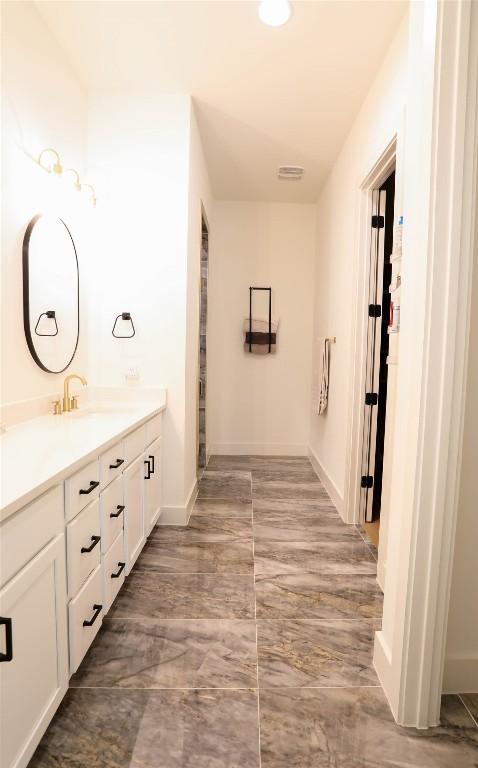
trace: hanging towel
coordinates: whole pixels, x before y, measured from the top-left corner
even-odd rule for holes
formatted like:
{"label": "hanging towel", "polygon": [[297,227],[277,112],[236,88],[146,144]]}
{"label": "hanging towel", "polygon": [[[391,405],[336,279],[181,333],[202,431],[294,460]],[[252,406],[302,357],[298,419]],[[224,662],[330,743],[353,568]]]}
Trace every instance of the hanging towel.
{"label": "hanging towel", "polygon": [[[252,324],[249,318],[245,318],[243,323],[244,341],[244,348],[246,352],[251,352],[257,354],[269,354],[269,342],[270,340],[272,354],[276,350],[277,332],[279,320],[271,320],[271,331],[269,340],[269,319],[261,318],[252,318]],[[248,349],[251,341],[252,349]]]}
{"label": "hanging towel", "polygon": [[325,337],[322,341],[322,365],[318,404],[318,414],[320,415],[324,414],[327,408],[328,402],[329,378],[329,339]]}

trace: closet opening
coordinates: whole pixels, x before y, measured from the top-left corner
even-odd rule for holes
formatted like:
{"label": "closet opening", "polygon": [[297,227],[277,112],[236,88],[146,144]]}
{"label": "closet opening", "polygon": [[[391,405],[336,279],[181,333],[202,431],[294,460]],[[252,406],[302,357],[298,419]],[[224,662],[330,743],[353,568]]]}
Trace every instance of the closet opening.
{"label": "closet opening", "polygon": [[390,311],[391,307],[390,287],[392,276],[392,264],[395,188],[395,171],[393,171],[381,186],[372,192],[372,206],[369,271],[366,376],[364,398],[364,409],[360,506],[360,519],[369,538],[377,547],[379,539],[385,435],[386,425]]}

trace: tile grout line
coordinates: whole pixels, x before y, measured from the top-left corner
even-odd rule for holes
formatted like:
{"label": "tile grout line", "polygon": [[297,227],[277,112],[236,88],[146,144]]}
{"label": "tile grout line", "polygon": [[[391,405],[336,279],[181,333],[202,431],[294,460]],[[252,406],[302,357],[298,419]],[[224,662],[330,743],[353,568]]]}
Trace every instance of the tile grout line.
{"label": "tile grout line", "polygon": [[261,768],[261,736],[260,713],[260,701],[259,678],[259,662],[258,633],[257,610],[255,566],[255,548],[254,525],[254,503],[253,494],[252,471],[250,475],[251,489],[251,516],[252,538],[253,573],[254,607],[254,620],[255,628],[256,650],[256,670],[257,692],[257,707],[258,729],[258,750],[259,768]]}
{"label": "tile grout line", "polygon": [[[131,686],[126,687],[118,686],[111,686],[103,685],[99,686],[89,685],[70,685],[69,688],[76,690],[113,690],[121,693],[131,691],[201,691],[205,690],[210,691],[259,691],[259,687],[247,686],[240,687],[208,686],[160,687],[145,686],[143,687]],[[339,691],[346,690],[369,689],[381,689],[381,685],[374,685],[312,686],[287,686],[283,685],[279,686],[262,687],[261,691],[296,690],[335,690]]]}
{"label": "tile grout line", "polygon": [[478,722],[470,710],[462,697],[462,696],[466,694],[457,694],[458,697],[465,709],[468,713],[471,719],[475,726],[476,727],[478,728]]}

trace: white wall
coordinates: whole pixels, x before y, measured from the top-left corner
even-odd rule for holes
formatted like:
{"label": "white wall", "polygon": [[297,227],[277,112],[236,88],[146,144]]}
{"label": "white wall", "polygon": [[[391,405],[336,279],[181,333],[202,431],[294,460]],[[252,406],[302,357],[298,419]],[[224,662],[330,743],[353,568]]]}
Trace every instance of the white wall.
{"label": "white wall", "polygon": [[[164,420],[163,484],[165,521],[182,514],[195,482],[195,454],[196,414],[194,400],[198,351],[198,314],[196,290],[199,277],[199,264],[201,220],[201,200],[210,208],[209,185],[190,97],[186,95],[159,96],[153,93],[92,93],[89,102],[89,172],[97,181],[98,205],[96,240],[96,293],[95,376],[97,385],[168,389],[168,406]],[[131,340],[115,340],[111,333],[115,317],[123,311],[131,311],[137,335]],[[129,369],[135,369],[138,379],[128,381],[125,375]]]}
{"label": "white wall", "polygon": [[40,169],[34,160],[45,147],[54,147],[60,154],[64,167],[73,166],[83,175],[85,165],[87,108],[86,95],[59,46],[41,19],[33,3],[2,3],[2,207],[1,306],[1,400],[3,404],[44,396],[61,391],[63,376],[44,372],[36,365],[27,348],[23,327],[22,278],[22,243],[27,224],[36,213],[49,212],[62,216],[69,227],[76,244],[80,269],[80,282],[83,328],[77,353],[71,368],[88,376],[87,314],[85,310],[85,278],[88,272],[89,253],[86,232],[94,214],[86,196],[73,191],[71,178],[56,178]]}
{"label": "white wall", "polygon": [[[478,531],[476,468],[478,453],[478,307],[476,297],[471,307],[468,366],[461,477],[453,566],[444,675],[444,691],[449,692],[476,692],[478,688],[478,584],[477,555]],[[478,297],[478,221],[477,217],[472,288],[472,296]],[[475,27],[478,31],[478,12],[475,16]]]}
{"label": "white wall", "polygon": [[338,338],[331,350],[331,365],[328,409],[324,415],[312,415],[310,422],[310,449],[319,465],[339,508],[343,505],[350,444],[351,404],[353,395],[352,386],[354,363],[353,340],[355,322],[354,311],[354,298],[358,288],[354,281],[360,241],[359,213],[361,185],[403,122],[407,65],[407,19],[404,19],[381,67],[322,191],[317,206],[317,228],[315,286],[313,378],[313,405],[317,402],[320,359],[316,338],[332,335]]}
{"label": "white wall", "polygon": [[[315,207],[311,205],[277,204],[215,201],[214,224],[211,233],[208,316],[208,341],[207,438],[210,452],[223,453],[306,454],[310,413],[310,401],[313,265],[315,229]],[[248,354],[243,348],[243,320],[249,315],[249,286],[272,286],[273,316],[280,318],[277,342],[277,351],[274,355],[260,356]]]}

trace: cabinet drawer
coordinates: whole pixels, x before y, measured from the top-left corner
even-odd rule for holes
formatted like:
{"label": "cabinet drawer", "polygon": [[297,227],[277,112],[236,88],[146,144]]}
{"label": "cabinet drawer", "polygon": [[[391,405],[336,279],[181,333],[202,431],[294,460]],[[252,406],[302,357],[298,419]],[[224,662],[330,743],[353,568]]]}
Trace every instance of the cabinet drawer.
{"label": "cabinet drawer", "polygon": [[67,522],[75,517],[79,511],[96,498],[99,494],[99,468],[98,461],[96,460],[81,469],[74,475],[66,480],[65,485],[65,510]]}
{"label": "cabinet drawer", "polygon": [[101,456],[99,461],[100,465],[100,487],[104,488],[122,472],[125,466],[124,447],[123,441],[120,441]]}
{"label": "cabinet drawer", "polygon": [[101,625],[103,614],[103,594],[102,569],[100,564],[92,573],[80,591],[70,603],[68,608],[69,622],[70,675],[74,673],[77,669]]}
{"label": "cabinet drawer", "polygon": [[88,576],[98,565],[100,561],[100,549],[101,531],[99,505],[99,501],[95,500],[72,521],[67,526],[67,557],[68,591],[70,597],[74,596]]}
{"label": "cabinet drawer", "polygon": [[46,493],[10,517],[0,526],[1,548],[0,585],[4,584],[18,572],[50,541],[64,530],[63,494],[61,484]]}
{"label": "cabinet drawer", "polygon": [[118,476],[100,495],[101,529],[101,551],[105,553],[123,528],[124,510],[123,478]]}
{"label": "cabinet drawer", "polygon": [[130,463],[144,451],[146,436],[145,426],[141,427],[125,437],[124,442],[124,451],[126,462],[124,463]]}
{"label": "cabinet drawer", "polygon": [[161,414],[158,414],[155,416],[146,423],[145,428],[146,435],[145,446],[149,446],[152,442],[161,436]]}
{"label": "cabinet drawer", "polygon": [[102,559],[102,566],[104,586],[103,593],[103,598],[104,614],[109,610],[125,579],[125,568],[126,564],[125,559],[123,531],[122,530]]}

